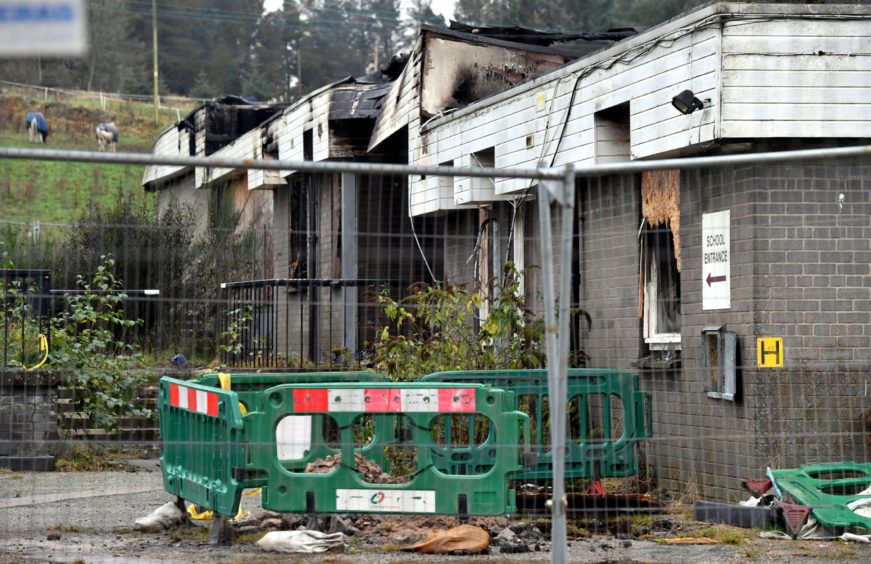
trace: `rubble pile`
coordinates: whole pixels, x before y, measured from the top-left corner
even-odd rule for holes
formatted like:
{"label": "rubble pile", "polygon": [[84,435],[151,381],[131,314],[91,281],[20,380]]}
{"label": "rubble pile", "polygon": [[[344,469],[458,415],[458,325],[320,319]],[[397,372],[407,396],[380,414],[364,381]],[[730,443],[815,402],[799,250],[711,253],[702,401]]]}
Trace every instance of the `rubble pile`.
{"label": "rubble pile", "polygon": [[[395,477],[386,472],[376,463],[369,460],[360,453],[355,453],[355,470],[361,474],[364,482],[374,484],[400,484],[409,482],[411,478],[405,477]],[[334,455],[329,455],[322,459],[318,459],[308,464],[305,469],[305,473],[329,473],[338,467],[341,463],[342,456],[340,452]]]}

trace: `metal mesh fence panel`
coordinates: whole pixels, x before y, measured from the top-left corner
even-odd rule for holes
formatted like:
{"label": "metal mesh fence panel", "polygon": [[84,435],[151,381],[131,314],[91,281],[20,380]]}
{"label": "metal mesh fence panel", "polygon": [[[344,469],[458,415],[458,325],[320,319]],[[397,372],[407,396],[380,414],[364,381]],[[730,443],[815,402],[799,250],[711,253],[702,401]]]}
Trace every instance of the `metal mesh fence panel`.
{"label": "metal mesh fence panel", "polygon": [[[4,219],[0,322],[0,461],[12,470],[0,474],[2,557],[14,555],[16,538],[54,537],[84,543],[82,548],[27,553],[89,558],[113,549],[128,557],[133,521],[179,496],[230,519],[248,510],[235,524],[243,553],[266,530],[306,527],[357,533],[354,550],[415,540],[427,530],[470,521],[488,531],[493,551],[551,550],[551,520],[554,401],[565,414],[564,485],[569,560],[590,535],[629,554],[661,554],[650,539],[703,538],[740,546],[757,533],[692,520],[687,511],[698,500],[735,505],[749,496],[741,481],[781,474],[784,481],[818,479],[824,495],[855,495],[871,484],[862,465],[867,461],[871,236],[867,159],[815,157],[802,160],[620,171],[572,176],[573,207],[558,199],[549,204],[553,240],[542,241],[539,181],[528,190],[465,206],[443,204],[436,213],[409,215],[414,173],[350,171],[339,166],[294,173],[270,190],[248,191],[243,174],[200,188],[180,182],[132,204],[123,198],[96,204],[63,222],[33,209],[27,217]],[[176,539],[179,554],[195,554],[208,528],[175,529],[141,543],[143,556],[158,559],[167,538]],[[554,398],[548,381],[548,332],[566,349],[565,392]],[[138,190],[138,176],[126,173],[122,189]],[[777,473],[828,462],[797,477]],[[55,468],[84,472],[42,475],[33,471]],[[456,180],[426,172],[434,186]],[[94,179],[115,165],[90,165]],[[805,505],[797,489],[786,490],[787,499]],[[162,445],[174,458],[158,466]],[[567,319],[546,319],[561,306]],[[551,287],[544,266],[553,257]],[[95,540],[109,530],[118,540]]]}

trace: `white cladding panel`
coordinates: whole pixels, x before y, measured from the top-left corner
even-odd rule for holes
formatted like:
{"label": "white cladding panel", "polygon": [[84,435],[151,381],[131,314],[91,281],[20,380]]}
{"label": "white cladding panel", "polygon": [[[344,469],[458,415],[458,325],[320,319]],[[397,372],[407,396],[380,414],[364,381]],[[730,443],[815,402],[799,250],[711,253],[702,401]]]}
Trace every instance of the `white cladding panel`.
{"label": "white cladding panel", "polygon": [[422,57],[422,39],[419,35],[413,51],[401,74],[393,84],[384,99],[380,114],[375,123],[369,145],[370,150],[385,140],[412,120],[419,117],[419,111],[413,111],[420,106],[418,98]]}
{"label": "white cladding panel", "polygon": [[[156,141],[154,145],[153,154],[159,156],[179,156],[179,133],[177,128],[173,126],[164,131]],[[142,183],[144,184],[168,178],[183,170],[186,167],[177,166],[149,165],[144,172]],[[184,145],[185,150],[184,155],[187,156],[187,144]]]}
{"label": "white cladding panel", "polygon": [[737,138],[861,138],[868,137],[871,130],[871,53],[868,48],[871,43],[871,19],[836,18],[800,19],[770,19],[765,21],[728,23],[724,26],[722,56],[722,137]]}
{"label": "white cladding panel", "polygon": [[[332,97],[331,91],[327,90],[299,102],[295,105],[287,108],[279,119],[280,124],[275,128],[275,136],[278,140],[278,156],[280,160],[301,161],[305,160],[303,140],[306,131],[311,131],[312,141],[312,160],[317,161],[329,159],[329,138],[328,115],[329,107]],[[295,174],[295,170],[281,171],[284,176]]]}
{"label": "white cladding panel", "polygon": [[[211,155],[216,158],[239,159],[262,159],[261,138],[262,129],[256,128],[244,134]],[[246,171],[227,168],[209,168],[197,167],[197,188],[202,188],[213,182],[227,178],[235,174],[244,174]]]}
{"label": "white cladding panel", "polygon": [[[539,80],[535,87],[517,87],[517,94],[433,127],[424,133],[428,159],[413,162],[431,164],[453,160],[458,166],[469,161],[469,154],[494,147],[496,167],[533,168],[540,163],[558,165],[567,163],[592,164],[598,154],[602,163],[625,158],[625,147],[613,147],[608,136],[600,137],[597,149],[594,121],[595,112],[629,102],[630,131],[612,131],[610,137],[629,138],[632,158],[643,158],[675,151],[714,139],[718,113],[719,49],[720,37],[717,27],[704,27],[688,33],[677,21],[658,30],[644,40],[624,42],[604,52],[572,64],[572,72],[561,71],[549,80]],[[468,178],[456,178],[455,183],[455,204],[501,199],[530,188],[529,180],[496,179],[493,193],[474,189]],[[711,99],[707,108],[687,116],[678,113],[671,105],[671,97],[685,89],[692,89],[701,99]],[[412,214],[432,212],[432,195],[422,190],[411,192]],[[571,99],[571,113],[566,111]]]}

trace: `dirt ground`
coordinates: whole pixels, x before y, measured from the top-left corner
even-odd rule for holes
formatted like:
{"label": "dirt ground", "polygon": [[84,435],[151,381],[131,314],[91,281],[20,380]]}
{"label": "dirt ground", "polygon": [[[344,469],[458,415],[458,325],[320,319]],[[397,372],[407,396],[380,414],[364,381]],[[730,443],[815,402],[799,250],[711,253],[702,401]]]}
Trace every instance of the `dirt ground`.
{"label": "dirt ground", "polygon": [[[361,532],[350,537],[344,552],[324,555],[280,555],[265,553],[255,543],[266,531],[257,530],[240,533],[232,546],[208,546],[208,527],[179,527],[161,533],[146,534],[134,531],[133,522],[171,499],[164,491],[156,461],[134,461],[112,472],[0,473],[0,562],[86,562],[91,563],[140,562],[248,562],[256,558],[258,562],[380,562],[509,561],[546,562],[550,559],[547,521],[534,519],[474,518],[470,522],[489,530],[492,536],[507,526],[529,541],[532,553],[505,554],[495,545],[487,556],[428,556],[398,551],[401,546],[425,537],[430,532],[458,525],[455,518],[416,516],[359,516],[346,519]],[[757,531],[692,522],[687,508],[677,507],[664,514],[625,516],[574,521],[569,524],[569,558],[571,562],[850,562],[871,561],[871,545],[846,543],[841,541],[780,541],[761,539]],[[243,508],[256,516],[260,512],[259,497],[243,497]],[[713,544],[665,544],[676,538],[702,538]]]}

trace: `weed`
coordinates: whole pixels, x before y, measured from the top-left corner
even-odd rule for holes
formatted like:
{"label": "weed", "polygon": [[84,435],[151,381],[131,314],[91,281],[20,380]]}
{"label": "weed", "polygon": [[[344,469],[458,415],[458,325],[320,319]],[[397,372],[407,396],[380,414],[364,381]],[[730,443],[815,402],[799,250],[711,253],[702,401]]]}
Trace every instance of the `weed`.
{"label": "weed", "polygon": [[[545,361],[544,338],[544,319],[533,314],[520,290],[521,273],[508,261],[502,273],[498,295],[493,299],[486,319],[480,318],[480,311],[487,299],[485,291],[474,292],[458,286],[428,286],[401,300],[393,299],[386,290],[377,298],[389,323],[379,331],[374,347],[375,365],[395,379],[409,380],[428,373],[449,370],[464,370],[541,368]],[[585,320],[588,330],[592,319],[584,310],[574,309],[572,315]]]}
{"label": "weed", "polygon": [[112,447],[96,444],[76,442],[74,443],[62,443],[56,458],[56,467],[58,471],[67,472],[79,472],[116,470],[123,466],[123,463],[131,458],[138,458],[142,456],[141,450],[135,449],[127,449],[120,447]]}
{"label": "weed", "polygon": [[582,527],[580,527],[573,523],[567,523],[567,537],[577,539],[589,537],[590,535],[589,531]]}
{"label": "weed", "polygon": [[254,531],[240,534],[234,536],[234,542],[239,543],[255,543],[265,536],[266,531]]}
{"label": "weed", "polygon": [[205,526],[181,526],[167,532],[169,536],[174,542],[189,541],[202,542],[208,540],[210,533],[209,527]]}
{"label": "weed", "polygon": [[379,547],[379,551],[385,553],[392,553],[399,552],[402,546],[398,544],[386,544]]}
{"label": "weed", "polygon": [[723,526],[710,527],[696,531],[684,531],[678,534],[679,537],[704,537],[712,539],[722,543],[737,546],[743,546],[749,543],[749,538],[755,534],[752,530]]}

